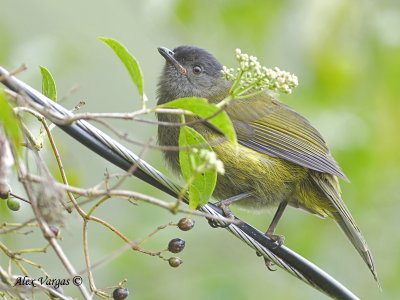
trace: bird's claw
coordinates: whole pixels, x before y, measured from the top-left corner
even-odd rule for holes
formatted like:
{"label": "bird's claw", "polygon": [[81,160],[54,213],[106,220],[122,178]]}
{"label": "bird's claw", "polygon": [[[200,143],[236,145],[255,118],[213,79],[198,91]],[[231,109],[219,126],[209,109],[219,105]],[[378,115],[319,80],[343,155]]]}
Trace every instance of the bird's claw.
{"label": "bird's claw", "polygon": [[[266,257],[263,257],[264,259],[265,264],[269,271],[275,271],[278,270],[271,267],[274,265],[275,265],[271,260]],[[257,251],[256,254],[256,255],[260,257],[261,256],[263,255],[261,253]]]}
{"label": "bird's claw", "polygon": [[266,233],[266,237],[267,236],[276,243],[276,247],[274,248],[277,248],[283,245],[283,244],[285,240],[285,236],[281,235],[270,234]]}
{"label": "bird's claw", "polygon": [[269,259],[264,257],[264,260],[265,264],[269,271],[275,271],[278,269],[272,268],[275,264],[270,260]]}
{"label": "bird's claw", "polygon": [[[276,246],[272,248],[274,248],[275,249],[283,245],[285,238],[283,235],[276,235],[272,233],[267,232],[265,235],[275,242]],[[276,271],[277,269],[271,267],[275,265],[271,260],[266,257],[264,257],[264,260],[265,264],[269,271]],[[262,256],[261,253],[257,252],[256,253],[257,256]]]}
{"label": "bird's claw", "polygon": [[[234,215],[232,213],[228,208],[229,204],[227,205],[223,200],[218,202],[215,205],[221,209],[224,216],[225,217],[233,220],[234,219]],[[221,224],[222,223],[217,221],[219,220],[212,219],[208,219],[208,222],[211,227],[216,228],[220,227],[221,228],[225,228],[229,226],[230,224],[231,223],[227,223]]]}

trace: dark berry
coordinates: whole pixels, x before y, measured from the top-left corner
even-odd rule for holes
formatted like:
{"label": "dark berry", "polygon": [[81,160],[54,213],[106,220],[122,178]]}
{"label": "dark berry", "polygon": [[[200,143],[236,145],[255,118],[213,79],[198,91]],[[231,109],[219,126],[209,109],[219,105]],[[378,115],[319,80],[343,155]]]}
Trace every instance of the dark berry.
{"label": "dark berry", "polygon": [[113,292],[113,299],[116,300],[122,300],[127,298],[129,294],[129,293],[128,289],[120,287],[118,288],[116,288]]}
{"label": "dark berry", "polygon": [[185,245],[185,241],[179,238],[175,238],[170,241],[168,245],[168,250],[173,253],[178,253],[182,251],[184,249]]}
{"label": "dark berry", "polygon": [[178,224],[178,228],[183,231],[187,231],[192,229],[193,228],[195,224],[195,220],[188,218],[183,218],[179,220]]}

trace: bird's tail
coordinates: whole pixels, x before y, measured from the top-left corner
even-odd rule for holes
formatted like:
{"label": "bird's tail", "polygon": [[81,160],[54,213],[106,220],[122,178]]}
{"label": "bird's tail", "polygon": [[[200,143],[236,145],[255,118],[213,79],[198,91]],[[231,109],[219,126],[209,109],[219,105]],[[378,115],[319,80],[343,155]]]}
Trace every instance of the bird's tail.
{"label": "bird's tail", "polygon": [[370,250],[365,239],[355,221],[340,196],[340,188],[336,177],[329,175],[315,172],[312,176],[314,181],[327,197],[333,206],[334,210],[329,213],[346,235],[353,245],[357,250],[369,268],[374,278],[380,287],[380,285],[371,251]]}

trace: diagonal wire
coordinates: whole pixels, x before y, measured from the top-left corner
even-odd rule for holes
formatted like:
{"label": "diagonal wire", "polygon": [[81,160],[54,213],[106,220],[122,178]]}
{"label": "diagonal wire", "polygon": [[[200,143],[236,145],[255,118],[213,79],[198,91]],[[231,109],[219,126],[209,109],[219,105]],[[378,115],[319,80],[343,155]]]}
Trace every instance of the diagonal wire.
{"label": "diagonal wire", "polygon": [[[235,224],[226,224],[222,221],[216,221],[234,235],[276,265],[307,284],[334,299],[359,299],[355,295],[335,279],[318,267],[284,245],[277,247],[275,242],[270,239],[254,227],[235,217]],[[131,151],[95,127],[84,120],[80,120],[68,125],[57,125],[68,134],[107,160],[126,171],[134,164],[138,166],[133,175],[163,191],[175,197],[180,193],[181,187],[175,183]],[[15,77],[9,75],[8,71],[0,67],[0,74],[1,82],[9,89],[25,97],[26,100],[31,101],[52,112],[60,114],[60,118],[73,115],[70,111],[49,99],[39,92]],[[224,215],[221,209],[209,203],[200,208],[200,210],[216,217],[223,217]],[[183,201],[188,202],[187,195]]]}

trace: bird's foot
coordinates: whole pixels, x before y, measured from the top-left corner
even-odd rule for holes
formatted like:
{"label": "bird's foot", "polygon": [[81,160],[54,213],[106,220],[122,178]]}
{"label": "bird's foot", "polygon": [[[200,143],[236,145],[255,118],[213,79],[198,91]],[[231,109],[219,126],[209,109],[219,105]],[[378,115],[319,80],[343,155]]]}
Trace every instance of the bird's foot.
{"label": "bird's foot", "polygon": [[[263,257],[264,259],[265,264],[269,271],[275,271],[278,270],[272,267],[275,265],[271,260],[266,257]],[[261,255],[262,257],[261,253],[257,252],[256,251],[256,255],[260,257]]]}
{"label": "bird's foot", "polygon": [[264,257],[264,260],[265,264],[269,271],[275,271],[278,269],[272,267],[275,265],[272,261],[267,258]]}
{"label": "bird's foot", "polygon": [[[270,231],[267,231],[265,234],[266,236],[275,242],[276,246],[272,248],[274,248],[275,249],[283,245],[285,238],[283,235],[277,235]],[[271,260],[266,257],[264,257],[264,260],[265,264],[269,271],[275,271],[278,270],[272,267],[275,265]],[[258,252],[256,252],[257,256],[263,256]]]}
{"label": "bird's foot", "polygon": [[266,232],[266,234],[264,234],[276,243],[276,247],[274,248],[277,248],[283,245],[283,244],[285,240],[285,236],[281,235],[278,235],[271,233]]}
{"label": "bird's foot", "polygon": [[[247,193],[242,193],[231,197],[220,201],[214,204],[221,209],[224,216],[225,217],[229,219],[234,219],[234,216],[229,207],[232,203],[239,201],[245,198],[247,198],[252,195],[251,194],[246,192]],[[211,227],[215,228],[220,227],[224,228],[228,227],[231,223],[221,222],[220,222],[214,219],[208,219],[208,223],[209,223]]]}
{"label": "bird's foot", "polygon": [[[227,200],[223,200],[218,202],[215,205],[221,209],[224,216],[225,217],[229,219],[234,219],[234,215],[233,214],[229,208],[229,206],[231,203],[231,202]],[[229,226],[231,224],[229,223],[220,224],[222,223],[215,219],[208,219],[208,222],[211,227],[216,228],[220,227],[221,228],[225,228]]]}

